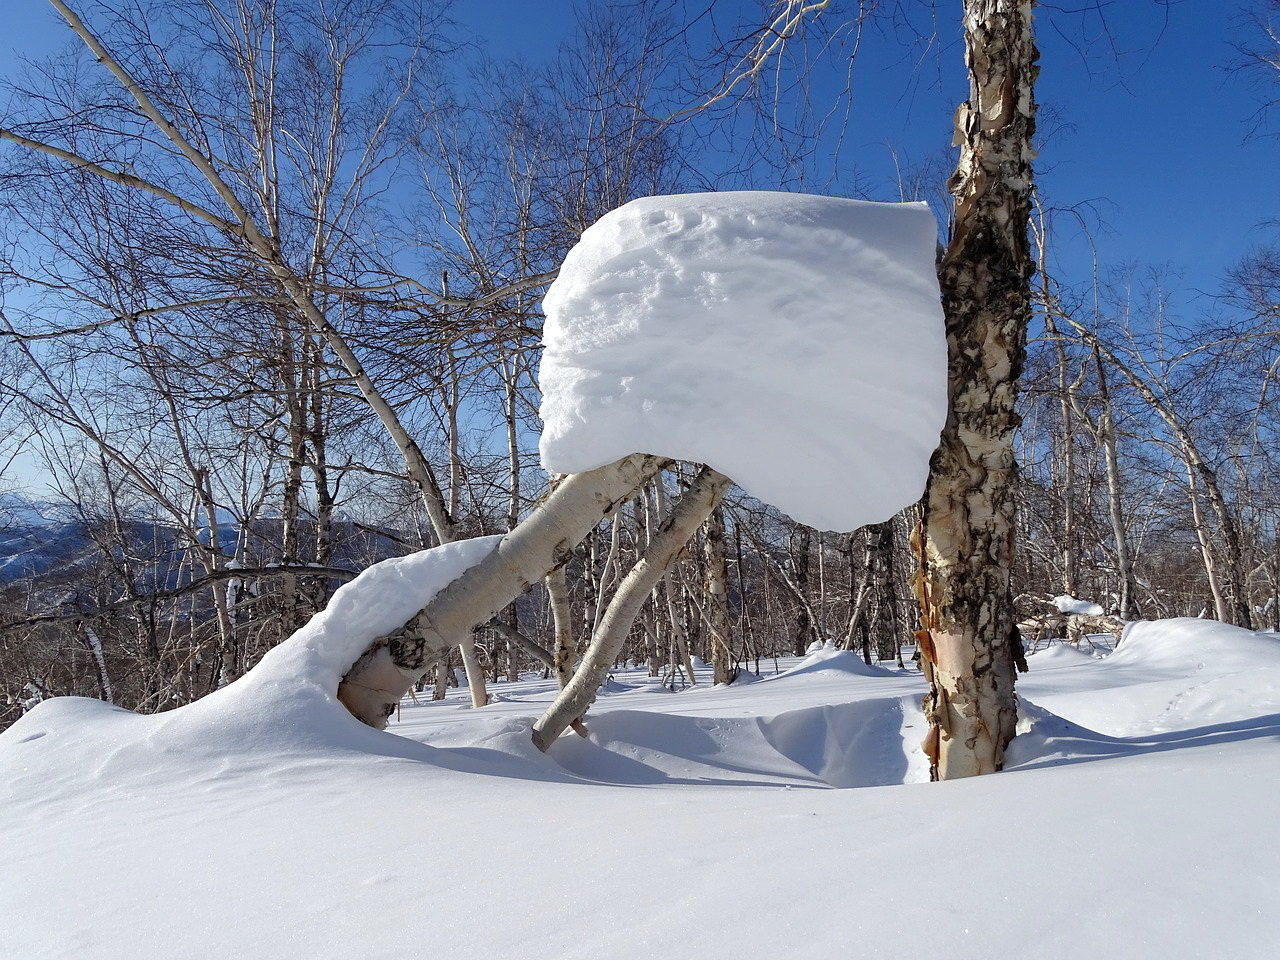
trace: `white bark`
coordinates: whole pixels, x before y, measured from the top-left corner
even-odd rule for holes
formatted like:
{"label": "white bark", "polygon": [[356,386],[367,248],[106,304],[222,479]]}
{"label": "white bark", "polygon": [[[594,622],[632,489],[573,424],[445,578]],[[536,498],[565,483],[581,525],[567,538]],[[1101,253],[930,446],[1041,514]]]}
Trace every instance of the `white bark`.
{"label": "white bark", "polygon": [[438,593],[400,636],[379,640],[353,665],[339,686],[338,697],[356,717],[372,726],[382,728],[403,695],[427,669],[440,649],[460,643],[477,626],[487,622],[533,584],[567,561],[572,550],[618,503],[625,500],[666,462],[657,457],[637,454],[589,472],[568,476],[533,513],[502,539],[493,553]]}
{"label": "white bark", "polygon": [[597,689],[607,676],[628,635],[640,608],[667,568],[723,498],[731,483],[728,478],[709,467],[703,467],[694,482],[662,525],[636,564],[619,585],[573,678],[534,726],[533,741],[544,752],[571,724],[580,719],[595,698]]}

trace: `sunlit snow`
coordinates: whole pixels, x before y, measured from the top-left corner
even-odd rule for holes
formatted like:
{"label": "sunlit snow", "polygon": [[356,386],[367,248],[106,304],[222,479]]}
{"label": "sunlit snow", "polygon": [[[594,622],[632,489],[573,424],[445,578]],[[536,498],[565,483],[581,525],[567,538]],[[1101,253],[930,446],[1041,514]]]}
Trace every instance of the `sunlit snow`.
{"label": "sunlit snow", "polygon": [[946,411],[946,351],[935,264],[937,223],[924,203],[889,204],[785,193],[733,192],[654,197],[634,201],[600,218],[571,250],[544,301],[546,317],[541,374],[542,462],[551,472],[579,473],[639,451],[709,464],[732,478],[750,494],[819,529],[846,530],[885,520],[920,496]]}

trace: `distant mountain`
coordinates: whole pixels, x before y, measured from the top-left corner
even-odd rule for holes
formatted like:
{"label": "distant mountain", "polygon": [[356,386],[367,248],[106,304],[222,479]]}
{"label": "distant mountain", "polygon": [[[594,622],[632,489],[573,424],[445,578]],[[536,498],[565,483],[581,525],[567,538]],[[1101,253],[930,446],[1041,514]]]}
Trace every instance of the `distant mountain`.
{"label": "distant mountain", "polygon": [[[102,561],[101,550],[84,521],[69,514],[67,508],[11,493],[0,494],[0,586],[37,576],[48,586],[71,583],[77,579],[77,568]],[[179,561],[187,548],[184,538],[172,524],[134,519],[126,523],[130,555],[153,591],[177,587],[191,571]],[[394,537],[372,532],[339,520],[335,525],[335,566],[359,570],[372,561],[405,552]],[[265,518],[255,521],[249,543],[248,566],[259,562],[253,553],[279,542],[278,519]],[[230,558],[235,554],[240,530],[231,513],[219,510],[219,539],[223,554]],[[202,541],[207,542],[207,526],[198,531]]]}
{"label": "distant mountain", "polygon": [[35,500],[14,492],[0,492],[0,536],[10,529],[17,527],[36,527],[50,523],[56,513],[55,509],[52,505]]}
{"label": "distant mountain", "polygon": [[43,574],[71,563],[84,553],[88,538],[82,525],[65,519],[53,505],[34,500],[15,493],[0,493],[0,583],[10,582],[28,576]]}

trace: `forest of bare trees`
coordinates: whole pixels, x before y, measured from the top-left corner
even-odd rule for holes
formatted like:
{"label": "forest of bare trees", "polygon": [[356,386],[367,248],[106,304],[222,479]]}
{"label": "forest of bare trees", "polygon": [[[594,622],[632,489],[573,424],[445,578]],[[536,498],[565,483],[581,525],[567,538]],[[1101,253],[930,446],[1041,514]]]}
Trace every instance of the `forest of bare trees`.
{"label": "forest of bare trees", "polygon": [[[374,561],[457,539],[514,531],[557,486],[537,462],[540,299],[568,248],[598,216],[637,196],[730,186],[779,187],[777,134],[766,121],[804,80],[789,58],[893,11],[873,4],[777,3],[765,25],[699,49],[665,3],[587,4],[574,37],[546,68],[476,55],[445,17],[407,0],[351,0],[326,6],[270,0],[186,0],[116,12],[52,0],[77,47],[8,75],[0,126],[0,480],[0,723],[47,697],[78,693],[146,712],[184,705],[237,678],[323,606],[337,587]],[[1257,629],[1280,629],[1280,466],[1275,459],[1280,367],[1280,252],[1242,237],[1237,267],[1193,300],[1157,265],[1097,264],[1091,276],[1062,276],[1054,265],[1058,234],[1074,231],[1078,211],[1029,192],[1031,321],[1018,410],[1017,471],[993,535],[1012,543],[1010,598],[1026,644],[1072,630],[1052,601],[1061,594],[1101,604],[1104,621],[1198,615]],[[857,651],[868,661],[910,661],[921,625],[916,572],[927,502],[851,535],[807,529],[691,465],[651,459],[554,573],[505,606],[458,647],[425,663],[419,698],[468,682],[477,705],[523,671],[541,671],[570,688],[578,658],[617,621],[623,634],[599,669],[627,659],[676,688],[691,682],[693,657],[711,664],[718,683],[822,643]],[[709,172],[708,142],[740,132],[752,158]],[[1260,79],[1280,78],[1265,29],[1241,40]],[[680,505],[704,495],[690,543],[663,540]],[[924,166],[908,199],[946,196],[938,166]],[[644,583],[629,578],[640,556],[671,557]],[[798,120],[782,152],[820,149]],[[601,678],[582,668],[578,681],[587,697]],[[964,219],[937,204],[942,223]]]}

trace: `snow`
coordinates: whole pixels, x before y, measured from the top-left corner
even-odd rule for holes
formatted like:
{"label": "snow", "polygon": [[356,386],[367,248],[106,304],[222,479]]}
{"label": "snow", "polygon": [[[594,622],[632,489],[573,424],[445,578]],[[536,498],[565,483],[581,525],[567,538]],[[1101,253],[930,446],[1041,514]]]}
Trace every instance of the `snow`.
{"label": "snow", "polygon": [[731,192],[644,198],[602,216],[570,251],[545,299],[544,350],[540,370],[543,466],[553,473],[580,473],[638,451],[708,464],[729,476],[747,492],[815,528],[846,531],[886,519],[919,497],[945,416],[946,351],[935,264],[937,224],[925,203],[889,204],[785,193]]}
{"label": "snow", "polygon": [[[99,778],[109,780],[165,762],[198,764],[215,757],[220,765],[256,764],[285,751],[343,750],[380,752],[389,748],[385,736],[355,720],[334,696],[340,679],[371,642],[401,627],[443,587],[490,553],[501,538],[494,536],[457,542],[376,564],[337,590],[327,607],[285,641],[269,651],[247,675],[193,703],[168,712],[141,716],[95,699],[63,697],[43,701],[3,734],[3,742],[43,739],[42,750],[73,755],[82,752]],[[60,765],[48,782],[79,783],[83,772]]]}
{"label": "snow", "polygon": [[1056,597],[1051,601],[1061,613],[1068,615],[1102,616],[1105,612],[1102,606],[1093,602],[1081,600],[1068,595],[1061,595]]}
{"label": "snow", "polygon": [[83,698],[46,701],[0,736],[0,919],[7,957],[39,958],[308,957],[604,958],[897,957],[943,952],[957,960],[1003,955],[1045,960],[1221,957],[1270,960],[1280,928],[1280,826],[1272,810],[1280,765],[1280,640],[1200,620],[1132,624],[1116,653],[1099,660],[1059,644],[1035,655],[1020,685],[1023,721],[1007,774],[945,784],[925,784],[919,673],[865,665],[850,653],[821,649],[803,660],[761,661],[759,682],[716,688],[701,667],[698,686],[674,694],[639,670],[620,670],[589,716],[590,739],[567,735],[545,756],[531,747],[529,725],[555,694],[554,680],[497,684],[498,704],[473,711],[462,689],[443,701],[406,702],[391,734],[360,727],[331,702],[331,686],[367,638],[397,626],[423,597],[484,556],[490,545],[471,541],[379,565],[341,590],[328,611],[242,680],[190,707],[147,718]]}

